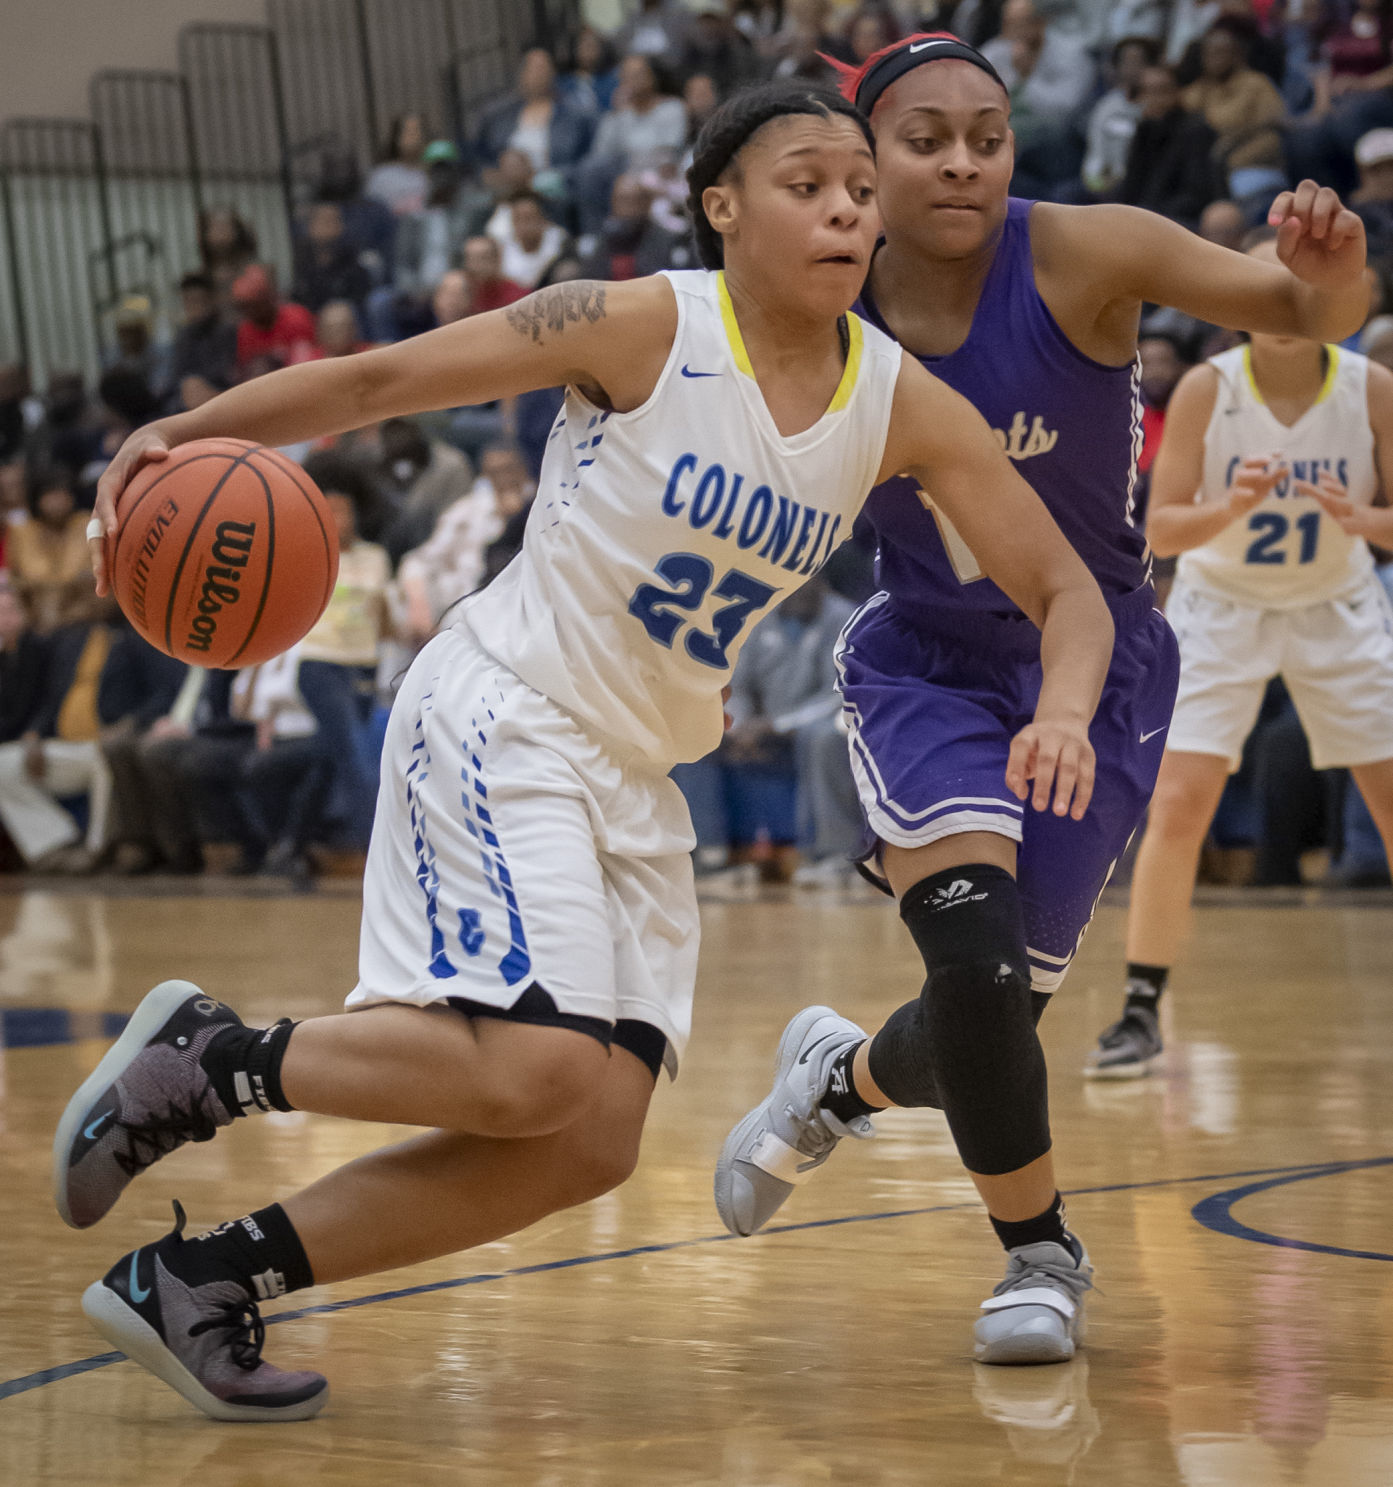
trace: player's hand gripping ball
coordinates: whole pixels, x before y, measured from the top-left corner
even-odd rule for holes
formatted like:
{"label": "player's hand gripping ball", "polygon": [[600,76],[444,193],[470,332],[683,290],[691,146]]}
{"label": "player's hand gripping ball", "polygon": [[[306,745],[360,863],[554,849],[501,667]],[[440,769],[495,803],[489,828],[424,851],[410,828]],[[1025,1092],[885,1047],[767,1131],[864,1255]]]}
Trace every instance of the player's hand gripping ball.
{"label": "player's hand gripping ball", "polygon": [[119,605],[139,633],[157,649],[181,661],[211,668],[240,668],[266,661],[298,643],[322,614],[335,586],[339,557],[335,527],[323,495],[300,467],[276,451],[231,437],[194,441],[147,457],[115,497],[114,521],[108,517],[104,548],[105,570]]}

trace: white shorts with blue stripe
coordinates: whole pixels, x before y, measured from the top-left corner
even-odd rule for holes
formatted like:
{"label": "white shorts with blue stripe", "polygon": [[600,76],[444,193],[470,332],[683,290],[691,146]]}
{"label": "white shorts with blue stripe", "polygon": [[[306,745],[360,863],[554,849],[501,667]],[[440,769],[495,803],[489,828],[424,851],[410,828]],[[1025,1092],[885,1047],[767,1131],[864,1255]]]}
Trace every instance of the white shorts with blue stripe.
{"label": "white shorts with blue stripe", "polygon": [[690,853],[695,845],[684,800],[671,780],[609,739],[592,732],[490,657],[463,625],[440,634],[425,647],[405,677],[387,729],[377,806],[365,875],[358,986],[348,998],[349,1009],[390,1002],[425,1005],[459,999],[507,1010],[536,983],[567,1016],[646,1022],[666,1035],[672,1073],[689,1036],[699,931]]}

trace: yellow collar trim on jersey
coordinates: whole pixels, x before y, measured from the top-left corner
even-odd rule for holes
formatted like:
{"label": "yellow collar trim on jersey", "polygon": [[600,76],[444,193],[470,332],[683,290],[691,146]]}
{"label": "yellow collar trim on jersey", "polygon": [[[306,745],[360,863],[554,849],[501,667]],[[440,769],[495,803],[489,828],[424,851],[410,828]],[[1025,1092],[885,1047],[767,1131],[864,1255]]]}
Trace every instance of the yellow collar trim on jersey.
{"label": "yellow collar trim on jersey", "polygon": [[[1327,364],[1325,376],[1319,392],[1314,403],[1319,404],[1327,399],[1333,390],[1340,359],[1340,351],[1338,346],[1327,343],[1324,347],[1327,357]],[[1251,344],[1247,343],[1243,349],[1243,365],[1250,388],[1258,403],[1265,405],[1265,401],[1257,385],[1252,367]]]}
{"label": "yellow collar trim on jersey", "polygon": [[[859,372],[863,349],[863,328],[859,317],[849,312],[846,317],[848,332],[848,348],[843,375],[826,411],[830,414],[846,407],[850,400]],[[737,369],[752,380],[757,380],[737,320],[724,273],[720,270],[717,274],[718,300],[722,321]]]}

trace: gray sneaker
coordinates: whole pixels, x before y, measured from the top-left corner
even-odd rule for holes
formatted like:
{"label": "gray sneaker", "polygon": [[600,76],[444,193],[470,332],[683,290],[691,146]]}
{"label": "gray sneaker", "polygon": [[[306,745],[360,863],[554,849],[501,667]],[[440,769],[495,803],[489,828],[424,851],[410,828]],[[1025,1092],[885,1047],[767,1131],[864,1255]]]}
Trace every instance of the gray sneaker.
{"label": "gray sneaker", "polygon": [[102,1279],[88,1287],[82,1298],[83,1311],[97,1331],[133,1361],[150,1371],[208,1416],[223,1421],[305,1420],[320,1412],[328,1397],[327,1382],[319,1373],[282,1371],[260,1359],[265,1330],[255,1301],[235,1281],[223,1280],[192,1287],[172,1274],[164,1261],[183,1243],[184,1212],[176,1202],[176,1228],[171,1235],[122,1257]]}
{"label": "gray sneaker", "polygon": [[984,1315],[974,1326],[974,1358],[986,1364],[1043,1364],[1063,1362],[1072,1358],[1084,1334],[1083,1294],[1092,1288],[1093,1269],[1085,1252],[1077,1261],[1070,1249],[1051,1241],[1021,1246],[1008,1252],[1006,1278],[996,1287],[991,1298],[981,1304]]}
{"label": "gray sneaker", "polygon": [[164,981],[144,997],[124,1031],[70,1101],[58,1125],[52,1153],[53,1193],[59,1214],[71,1228],[89,1228],[107,1214],[133,1178],[187,1141],[206,1141],[235,1118],[216,1095],[199,1061],[210,1039],[230,1025],[242,1026],[238,1015],[188,981]]}
{"label": "gray sneaker", "polygon": [[785,1028],[776,1054],[774,1087],[766,1099],[743,1118],[726,1139],[716,1167],[714,1189],[717,1210],[728,1231],[747,1237],[765,1226],[798,1184],[804,1181],[826,1161],[842,1136],[869,1139],[874,1133],[870,1120],[864,1116],[845,1123],[817,1104],[826,1087],[830,1062],[847,1044],[865,1040],[865,1031],[830,1008],[816,1005],[799,1012]]}
{"label": "gray sneaker", "polygon": [[1145,1076],[1163,1053],[1163,1045],[1156,1013],[1140,1008],[1128,1008],[1120,1019],[1100,1036],[1097,1048],[1090,1053],[1084,1069],[1085,1077],[1093,1079],[1129,1079]]}

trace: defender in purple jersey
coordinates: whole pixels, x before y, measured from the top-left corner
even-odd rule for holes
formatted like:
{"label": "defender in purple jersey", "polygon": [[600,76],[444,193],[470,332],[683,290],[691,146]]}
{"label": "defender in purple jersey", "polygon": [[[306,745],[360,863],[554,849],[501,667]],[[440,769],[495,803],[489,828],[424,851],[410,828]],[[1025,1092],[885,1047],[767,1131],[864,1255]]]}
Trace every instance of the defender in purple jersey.
{"label": "defender in purple jersey", "polygon": [[1266,264],[1217,247],[1154,215],[1122,206],[1072,207],[1009,200],[1013,148],[1006,88],[983,56],[947,34],[911,36],[844,73],[845,88],[876,128],[884,234],[858,308],[976,406],[1096,577],[1116,621],[1114,661],[1091,729],[1098,775],[1087,813],[1050,811],[1004,786],[1014,737],[1030,721],[1066,726],[1051,688],[1042,690],[1039,632],[978,570],[968,545],[909,479],[880,485],[867,505],[878,534],[881,590],[845,629],[840,657],[854,768],[874,841],[869,863],[890,885],[927,968],[924,988],[871,1038],[827,1008],[807,1009],[785,1031],[773,1093],[731,1132],[717,1169],[717,1203],[730,1229],[753,1233],[846,1135],[869,1135],[869,1115],[888,1105],[941,1107],[1009,1258],[1007,1273],[977,1322],[975,1355],[984,1362],[1054,1362],[1074,1354],[1090,1272],[1081,1244],[1066,1231],[1051,1158],[1044,1060],[1034,1026],[1067,970],[1112,867],[1142,818],[1159,766],[1177,682],[1176,644],[1153,602],[1146,544],[1131,515],[1139,426],[1135,341],[1142,302],[1160,302],[1219,325],[1333,341],[1353,333],[1366,312],[1364,229],[1333,193],[1306,181],[1274,202],[1280,262]]}

